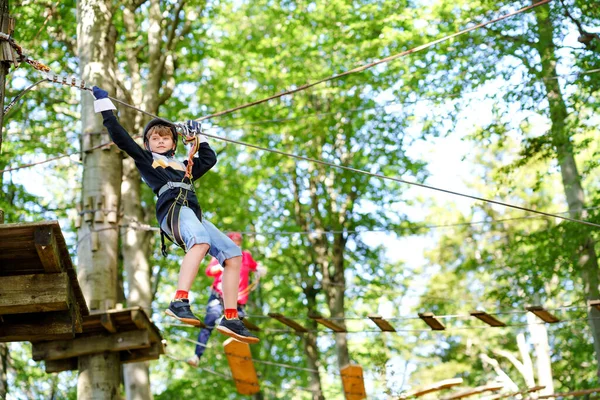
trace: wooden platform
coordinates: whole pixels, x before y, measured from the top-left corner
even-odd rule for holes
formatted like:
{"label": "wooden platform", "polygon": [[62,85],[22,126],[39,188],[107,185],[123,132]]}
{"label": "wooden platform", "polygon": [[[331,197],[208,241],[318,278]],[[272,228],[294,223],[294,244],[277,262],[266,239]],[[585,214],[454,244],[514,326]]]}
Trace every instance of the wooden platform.
{"label": "wooden platform", "polygon": [[78,356],[110,352],[119,352],[122,363],[138,362],[158,359],[165,352],[160,332],[140,307],[128,308],[130,309],[110,310],[92,314],[83,318],[82,331],[72,339],[34,343],[32,347],[32,358],[37,361],[45,361],[46,372],[58,372],[78,369]]}
{"label": "wooden platform", "polygon": [[35,342],[45,340],[66,339],[73,338],[76,333],[82,332],[82,318],[90,314],[77,279],[77,275],[70,258],[58,221],[49,222],[8,224],[0,224],[0,342],[23,341]]}

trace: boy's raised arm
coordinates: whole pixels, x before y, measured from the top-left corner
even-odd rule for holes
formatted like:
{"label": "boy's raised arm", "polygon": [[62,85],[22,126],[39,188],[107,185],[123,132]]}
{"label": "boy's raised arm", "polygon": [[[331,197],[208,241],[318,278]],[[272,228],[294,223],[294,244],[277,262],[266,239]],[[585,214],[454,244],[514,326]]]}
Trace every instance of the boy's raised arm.
{"label": "boy's raised arm", "polygon": [[93,88],[93,94],[96,99],[94,103],[94,109],[96,113],[102,113],[104,126],[106,127],[112,140],[120,149],[124,151],[136,161],[141,161],[150,159],[151,157],[148,152],[144,151],[131,137],[127,131],[121,126],[113,112],[116,108],[112,102],[108,97],[108,92],[95,86]]}

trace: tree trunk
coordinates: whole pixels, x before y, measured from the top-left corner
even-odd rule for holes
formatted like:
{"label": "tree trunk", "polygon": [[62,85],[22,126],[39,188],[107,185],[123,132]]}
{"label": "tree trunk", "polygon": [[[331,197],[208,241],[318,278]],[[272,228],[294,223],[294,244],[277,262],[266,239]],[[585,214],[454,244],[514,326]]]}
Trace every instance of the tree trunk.
{"label": "tree trunk", "polygon": [[[320,352],[317,343],[317,334],[312,331],[317,331],[317,322],[309,319],[308,324],[309,333],[305,334],[304,339],[304,343],[305,353],[307,357],[308,366],[311,370],[309,388],[312,394],[312,400],[324,400],[319,370],[320,364]],[[317,301],[316,297],[319,291],[315,287],[312,282],[306,282],[307,286],[303,289],[307,302],[307,311],[309,315],[317,311]]]}
{"label": "tree trunk", "polygon": [[[6,400],[8,392],[8,355],[8,343],[0,343],[0,400]],[[4,224],[4,211],[0,209],[0,224]]]}
{"label": "tree trunk", "polygon": [[[114,147],[91,150],[90,149],[106,140],[105,129],[102,125],[102,119],[94,113],[92,96],[82,92],[82,148],[83,156],[82,207],[87,213],[78,234],[78,279],[90,310],[106,310],[114,307],[117,299],[117,277],[118,227],[117,222],[108,222],[108,215],[117,213],[120,195],[121,175],[121,156]],[[77,26],[78,50],[82,79],[102,87],[110,93],[115,94],[115,81],[114,77],[116,32],[111,23],[113,15],[113,2],[108,0],[80,0],[77,5],[78,27]],[[79,358],[78,399],[119,399],[120,359],[118,353],[105,353],[97,355],[83,356]]]}
{"label": "tree trunk", "polygon": [[[544,80],[550,112],[552,140],[561,172],[563,186],[566,196],[571,217],[576,218],[585,218],[586,214],[583,210],[585,203],[585,197],[575,159],[571,136],[566,127],[566,119],[568,114],[558,80],[553,78],[557,76],[556,67],[557,61],[553,39],[553,27],[549,6],[535,7],[535,13],[539,40],[536,46],[541,58],[542,74]],[[580,237],[579,255],[575,269],[582,271],[582,278],[586,299],[591,300],[600,299],[598,262],[593,240],[588,231],[584,231]],[[592,307],[588,310],[589,323],[593,337],[598,370],[597,375],[600,379],[600,311]]]}
{"label": "tree trunk", "polygon": [[537,376],[538,376],[538,385],[546,387],[537,393],[540,395],[550,395],[554,393],[552,369],[550,350],[546,325],[540,323],[533,314],[527,312],[527,317],[530,333],[535,352]]}
{"label": "tree trunk", "polygon": [[[332,317],[337,318],[345,318],[345,286],[344,263],[345,240],[342,234],[335,234],[332,253],[333,273],[329,274],[330,284],[327,284],[326,295],[330,311]],[[346,333],[335,333],[336,338],[338,361],[339,369],[351,363],[348,349],[347,337]],[[341,319],[336,322],[345,327],[345,320]]]}
{"label": "tree trunk", "polygon": [[[533,365],[527,344],[526,343],[525,336],[522,332],[517,335],[517,343],[521,357],[522,361],[523,369],[522,375],[528,388],[536,386],[534,373],[533,369]],[[534,333],[530,328],[530,333],[533,337]]]}

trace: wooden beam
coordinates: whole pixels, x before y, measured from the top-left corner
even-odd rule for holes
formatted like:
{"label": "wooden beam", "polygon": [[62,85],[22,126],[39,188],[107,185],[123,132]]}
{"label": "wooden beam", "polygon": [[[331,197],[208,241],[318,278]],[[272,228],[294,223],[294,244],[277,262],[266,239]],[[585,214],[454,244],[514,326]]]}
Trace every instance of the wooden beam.
{"label": "wooden beam", "polygon": [[242,343],[230,338],[223,343],[225,352],[237,390],[240,394],[247,395],[257,394],[260,390],[257,374],[253,363],[249,345],[246,343]]}
{"label": "wooden beam", "polygon": [[315,315],[309,315],[309,319],[310,318],[314,320],[318,323],[336,332],[346,332],[346,329],[342,326],[331,320],[323,318],[322,316],[318,314],[313,314]]}
{"label": "wooden beam", "polygon": [[491,384],[487,385],[481,386],[474,388],[465,390],[454,394],[446,398],[446,400],[453,400],[460,399],[472,396],[489,391],[496,391],[504,388],[504,384]]}
{"label": "wooden beam", "polygon": [[437,382],[433,384],[419,388],[407,394],[402,397],[418,397],[434,392],[450,388],[459,385],[463,383],[463,378],[452,378],[454,379],[449,379]]}
{"label": "wooden beam", "polygon": [[246,327],[248,329],[251,331],[259,332],[260,330],[260,328],[256,325],[250,321],[249,321],[247,317],[245,317],[242,321],[243,323]]}
{"label": "wooden beam", "polygon": [[102,314],[100,318],[100,322],[103,327],[109,332],[112,333],[116,333],[117,329],[110,314]]}
{"label": "wooden beam", "polygon": [[419,318],[420,318],[433,330],[445,330],[445,326],[440,320],[436,318],[434,314],[429,312],[427,313],[418,313]]}
{"label": "wooden beam", "polygon": [[483,311],[479,311],[475,310],[470,312],[470,315],[476,318],[493,327],[504,327],[507,325],[506,324],[500,321],[493,316]]}
{"label": "wooden beam", "polygon": [[397,332],[394,328],[388,321],[377,315],[369,315],[368,318],[372,320],[382,331],[387,332]]}
{"label": "wooden beam", "polygon": [[83,336],[70,340],[36,343],[32,344],[32,358],[37,361],[44,360],[52,360],[63,359],[107,352],[115,352],[125,350],[132,350],[142,348],[147,348],[151,345],[148,330],[133,330],[109,335],[87,336]]}
{"label": "wooden beam", "polygon": [[78,369],[78,358],[73,358],[58,360],[45,360],[45,369],[46,373],[56,373],[65,371],[76,370]]}
{"label": "wooden beam", "polygon": [[346,400],[361,400],[367,398],[364,383],[363,370],[360,365],[347,365],[340,369],[344,392]]}
{"label": "wooden beam", "polygon": [[529,306],[531,307],[526,307],[526,310],[531,312],[537,316],[545,322],[550,323],[556,323],[560,321],[557,317],[552,314],[543,307],[541,306]]}
{"label": "wooden beam", "polygon": [[537,398],[539,399],[545,399],[561,397],[566,397],[583,396],[589,394],[596,393],[600,392],[600,388],[595,388],[593,389],[588,389],[576,391],[569,392],[557,393],[546,395],[542,395]]}
{"label": "wooden beam", "polygon": [[53,228],[51,226],[37,227],[34,232],[34,240],[37,253],[45,271],[48,273],[55,273],[62,272],[63,268],[55,236],[53,232]]}
{"label": "wooden beam", "polygon": [[281,314],[277,313],[269,313],[268,316],[275,319],[284,324],[290,327],[299,333],[307,333],[309,329],[307,329],[301,325],[290,319],[289,319]]}
{"label": "wooden beam", "polygon": [[0,342],[27,341],[34,342],[46,340],[59,340],[73,338],[75,335],[72,317],[70,312],[59,311],[49,312],[27,314],[18,314],[2,316],[3,321],[0,325]]}
{"label": "wooden beam", "polygon": [[58,273],[56,274],[40,274],[8,276],[0,277],[0,315],[13,314],[26,314],[38,312],[60,311],[69,309],[69,294],[70,290],[69,281],[69,276],[65,273]]}

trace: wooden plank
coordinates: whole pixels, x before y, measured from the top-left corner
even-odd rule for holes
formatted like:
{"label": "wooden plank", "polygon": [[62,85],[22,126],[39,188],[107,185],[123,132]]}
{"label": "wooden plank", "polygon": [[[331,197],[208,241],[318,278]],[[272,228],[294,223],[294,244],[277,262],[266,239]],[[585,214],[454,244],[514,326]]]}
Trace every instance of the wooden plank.
{"label": "wooden plank", "polygon": [[2,316],[3,322],[0,326],[0,342],[25,341],[33,342],[47,340],[59,340],[73,338],[75,335],[72,317],[69,312],[59,311],[55,312],[50,312],[27,314],[15,314]]}
{"label": "wooden plank", "polygon": [[389,322],[378,315],[369,315],[368,318],[372,320],[382,331],[387,332],[397,332],[394,328]]}
{"label": "wooden plank", "polygon": [[114,323],[110,314],[102,314],[100,320],[101,324],[108,332],[112,333],[116,333],[117,329]]}
{"label": "wooden plank", "polygon": [[34,343],[32,347],[32,358],[37,361],[42,360],[52,360],[63,359],[107,352],[113,352],[151,347],[148,330],[136,330],[107,335],[87,336],[83,336],[70,340],[58,341],[39,343]]}
{"label": "wooden plank", "polygon": [[290,327],[299,333],[307,333],[309,329],[307,329],[301,325],[290,319],[289,319],[281,314],[277,313],[269,313],[268,316],[275,319],[284,324]]}
{"label": "wooden plank", "polygon": [[557,317],[552,314],[542,306],[529,306],[531,307],[526,307],[526,310],[531,312],[537,316],[545,322],[550,323],[556,323],[560,321]]}
{"label": "wooden plank", "polygon": [[66,273],[58,273],[56,274],[43,274],[8,276],[0,277],[0,315],[30,313],[54,311],[68,310],[69,306],[69,279]]}
{"label": "wooden plank", "polygon": [[507,325],[506,324],[500,321],[493,316],[483,311],[474,310],[476,311],[470,311],[470,315],[476,318],[493,327],[504,327]]}
{"label": "wooden plank", "polygon": [[121,363],[130,363],[148,361],[155,360],[159,359],[161,354],[164,354],[164,347],[162,342],[158,342],[152,344],[149,348],[139,349],[134,350],[122,351],[120,353]]}
{"label": "wooden plank", "polygon": [[346,329],[342,326],[333,321],[323,318],[321,315],[317,314],[312,314],[314,315],[309,315],[309,318],[313,319],[318,323],[336,332],[346,332]]}
{"label": "wooden plank", "polygon": [[[0,243],[22,241],[25,249],[30,248],[30,243],[35,241],[35,232],[40,228],[39,232],[43,232],[49,228],[52,232],[51,236],[56,244],[56,255],[62,268],[69,276],[76,303],[80,309],[80,314],[84,316],[89,314],[89,309],[78,282],[76,273],[71,260],[60,226],[57,221],[42,221],[44,222],[30,223],[4,224],[0,226]],[[35,246],[32,251],[25,251],[25,254],[35,255],[37,259],[31,260],[26,256],[0,262],[0,275],[4,276],[29,274],[45,272],[41,258],[47,257],[46,253],[51,251],[47,248],[42,248],[48,241],[44,242],[44,235],[38,234],[42,236],[38,237],[41,255],[38,255]],[[52,269],[53,261],[51,256],[46,262],[46,267]]]}
{"label": "wooden plank", "polygon": [[230,338],[223,343],[225,352],[232,374],[237,390],[241,394],[246,395],[250,395],[258,393],[260,389],[256,372],[252,359],[250,347],[247,343],[242,343]]}
{"label": "wooden plank", "polygon": [[45,369],[46,373],[56,373],[65,371],[76,370],[78,369],[78,358],[73,358],[57,360],[45,360]]}
{"label": "wooden plank", "polygon": [[434,392],[439,391],[463,384],[463,378],[454,378],[452,379],[448,379],[440,381],[430,385],[419,388],[407,394],[406,397],[418,397]]}
{"label": "wooden plank", "polygon": [[427,312],[429,313],[418,313],[419,318],[420,318],[433,330],[445,330],[445,325],[438,319],[437,319],[433,313]]}
{"label": "wooden plank", "polygon": [[53,227],[49,226],[44,227],[39,227],[34,230],[34,240],[37,252],[44,269],[48,273],[57,273],[62,271],[63,269],[61,261],[59,257],[59,252],[54,233],[53,232]]}
{"label": "wooden plank", "polygon": [[340,369],[343,386],[345,396],[347,400],[361,400],[367,398],[364,383],[363,370],[360,365],[347,365]]}
{"label": "wooden plank", "polygon": [[490,384],[488,385],[480,386],[475,388],[467,389],[463,391],[454,394],[446,398],[446,400],[453,400],[460,399],[472,396],[489,391],[496,391],[504,388],[504,384]]}
{"label": "wooden plank", "polygon": [[249,321],[247,317],[242,320],[243,323],[246,327],[248,329],[251,331],[259,332],[260,330],[260,328],[256,325],[250,321]]}

